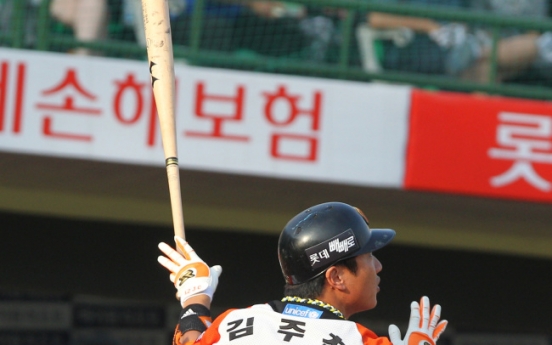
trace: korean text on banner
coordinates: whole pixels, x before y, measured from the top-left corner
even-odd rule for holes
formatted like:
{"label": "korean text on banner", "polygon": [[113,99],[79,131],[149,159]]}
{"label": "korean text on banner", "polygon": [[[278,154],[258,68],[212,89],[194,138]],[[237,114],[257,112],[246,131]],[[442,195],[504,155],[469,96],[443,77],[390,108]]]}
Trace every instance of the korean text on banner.
{"label": "korean text on banner", "polygon": [[[180,167],[190,169],[335,183],[400,188],[403,180],[410,87],[298,77],[176,65],[176,119]],[[76,58],[66,54],[27,52],[23,56],[19,50],[0,48],[0,151],[136,164],[160,165],[159,157],[163,156],[158,124],[148,74],[142,62],[95,57]]]}
{"label": "korean text on banner", "polygon": [[412,96],[410,139],[407,158],[405,184],[406,189],[424,190],[543,202],[552,202],[552,104],[548,102],[441,92],[431,92],[414,90]]}

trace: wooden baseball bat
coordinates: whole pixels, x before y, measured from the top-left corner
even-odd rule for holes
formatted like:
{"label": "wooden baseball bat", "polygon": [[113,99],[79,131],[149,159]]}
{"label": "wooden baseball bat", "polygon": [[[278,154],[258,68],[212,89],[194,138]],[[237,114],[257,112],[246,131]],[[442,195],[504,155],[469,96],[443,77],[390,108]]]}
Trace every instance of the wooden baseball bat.
{"label": "wooden baseball bat", "polygon": [[152,87],[159,119],[167,173],[173,222],[175,235],[185,239],[184,220],[182,206],[177,148],[175,112],[175,81],[173,52],[168,4],[167,0],[142,0],[143,17]]}

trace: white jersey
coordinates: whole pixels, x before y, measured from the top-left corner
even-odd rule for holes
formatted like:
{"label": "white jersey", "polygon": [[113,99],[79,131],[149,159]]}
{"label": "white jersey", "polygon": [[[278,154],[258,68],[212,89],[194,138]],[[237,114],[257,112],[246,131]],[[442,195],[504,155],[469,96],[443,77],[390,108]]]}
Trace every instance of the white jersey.
{"label": "white jersey", "polygon": [[[375,333],[356,322],[345,320],[320,307],[303,303],[274,301],[266,304],[259,304],[243,309],[231,309],[220,315],[206,331],[196,340],[195,344],[206,345],[260,345],[279,345],[283,344],[302,345],[392,345],[387,337],[377,337]],[[175,344],[179,340],[178,329],[175,335]]]}

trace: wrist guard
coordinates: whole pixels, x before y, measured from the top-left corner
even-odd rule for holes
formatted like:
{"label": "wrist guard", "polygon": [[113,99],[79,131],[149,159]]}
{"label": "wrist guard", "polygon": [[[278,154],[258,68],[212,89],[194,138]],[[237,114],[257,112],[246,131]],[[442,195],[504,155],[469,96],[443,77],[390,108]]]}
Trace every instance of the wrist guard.
{"label": "wrist guard", "polygon": [[192,304],[182,309],[180,314],[180,318],[178,324],[178,330],[183,334],[189,331],[195,330],[200,332],[200,333],[204,332],[211,323],[212,322],[210,310],[206,307],[200,304]]}

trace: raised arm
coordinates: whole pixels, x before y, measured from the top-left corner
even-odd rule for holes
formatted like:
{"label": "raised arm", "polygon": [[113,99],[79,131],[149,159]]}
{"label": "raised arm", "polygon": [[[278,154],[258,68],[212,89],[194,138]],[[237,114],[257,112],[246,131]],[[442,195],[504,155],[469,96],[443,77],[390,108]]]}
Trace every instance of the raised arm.
{"label": "raised arm", "polygon": [[189,244],[179,237],[175,237],[177,251],[167,244],[163,242],[159,244],[159,249],[165,254],[158,257],[158,262],[170,272],[170,279],[177,289],[177,296],[183,309],[181,313],[179,322],[175,336],[175,342],[183,344],[194,342],[199,336],[203,332],[207,329],[211,322],[210,308],[214,293],[218,284],[218,278],[222,271],[222,267],[218,265],[210,267],[198,256]]}

